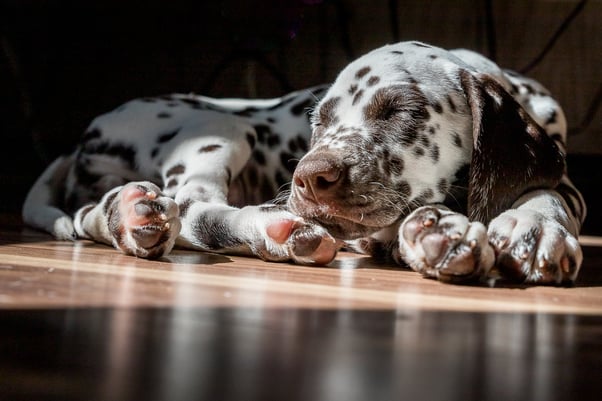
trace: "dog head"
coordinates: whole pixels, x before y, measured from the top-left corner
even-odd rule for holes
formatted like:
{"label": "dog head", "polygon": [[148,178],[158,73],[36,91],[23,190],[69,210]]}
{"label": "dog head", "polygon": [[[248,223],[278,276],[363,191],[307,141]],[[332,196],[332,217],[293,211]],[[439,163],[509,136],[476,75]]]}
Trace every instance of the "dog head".
{"label": "dog head", "polygon": [[[449,52],[417,42],[409,42],[380,48],[358,59],[345,68],[313,112],[311,149],[300,161],[294,174],[289,205],[293,212],[318,222],[339,238],[350,239],[366,236],[398,222],[413,209],[424,204],[443,202],[461,186],[467,193],[466,209],[470,218],[486,223],[513,203],[521,194],[532,188],[554,186],[561,177],[564,166],[563,156],[554,143],[507,91],[498,77],[478,71]],[[497,66],[483,58],[482,65]]]}

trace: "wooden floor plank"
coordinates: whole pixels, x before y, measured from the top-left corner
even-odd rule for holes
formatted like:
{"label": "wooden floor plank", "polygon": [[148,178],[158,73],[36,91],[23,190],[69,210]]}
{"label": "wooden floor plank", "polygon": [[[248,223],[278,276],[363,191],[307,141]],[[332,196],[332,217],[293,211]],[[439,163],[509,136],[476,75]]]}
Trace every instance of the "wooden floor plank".
{"label": "wooden floor plank", "polygon": [[[150,261],[124,255],[108,247],[87,241],[57,242],[45,235],[28,229],[7,229],[0,245],[0,308],[32,308],[86,306],[229,306],[259,304],[263,307],[282,307],[404,309],[440,310],[476,312],[532,312],[587,314],[602,315],[601,267],[601,246],[586,246],[582,277],[574,288],[498,286],[477,285],[467,286],[450,285],[423,278],[414,272],[391,265],[383,265],[365,256],[343,253],[327,267],[298,266],[285,263],[268,263],[253,258],[178,250],[158,261]],[[597,238],[587,237],[587,244],[602,244]]]}

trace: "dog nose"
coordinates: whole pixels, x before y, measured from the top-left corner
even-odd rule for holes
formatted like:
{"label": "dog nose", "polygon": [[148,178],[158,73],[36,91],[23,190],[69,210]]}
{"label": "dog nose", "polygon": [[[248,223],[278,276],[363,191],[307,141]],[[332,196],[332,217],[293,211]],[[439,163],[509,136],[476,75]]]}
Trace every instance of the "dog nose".
{"label": "dog nose", "polygon": [[305,197],[316,200],[332,191],[340,184],[343,178],[345,167],[332,156],[327,156],[311,157],[302,159],[295,170],[293,177],[293,184],[302,192]]}

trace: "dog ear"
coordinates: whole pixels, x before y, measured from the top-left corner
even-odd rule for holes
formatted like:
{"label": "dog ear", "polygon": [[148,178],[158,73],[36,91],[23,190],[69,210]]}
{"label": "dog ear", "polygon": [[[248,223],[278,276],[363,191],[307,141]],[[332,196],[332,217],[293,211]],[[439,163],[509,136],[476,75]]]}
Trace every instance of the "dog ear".
{"label": "dog ear", "polygon": [[557,185],[565,169],[564,156],[550,137],[545,132],[495,79],[485,74],[474,75],[464,69],[460,74],[461,84],[467,98],[472,115],[473,149],[469,175],[468,202],[468,215],[471,220],[482,221],[485,225],[493,218],[510,207],[523,194],[536,188],[552,188]]}

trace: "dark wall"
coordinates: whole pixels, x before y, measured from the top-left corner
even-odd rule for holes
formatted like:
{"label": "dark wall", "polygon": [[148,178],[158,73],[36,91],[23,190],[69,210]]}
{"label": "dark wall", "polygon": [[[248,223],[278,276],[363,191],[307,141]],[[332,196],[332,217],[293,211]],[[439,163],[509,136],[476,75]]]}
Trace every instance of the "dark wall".
{"label": "dark wall", "polygon": [[[30,1],[0,1],[0,32],[2,43],[0,55],[0,127],[5,146],[1,146],[0,175],[9,194],[1,200],[0,211],[19,210],[24,192],[43,167],[59,154],[69,150],[93,117],[109,110],[130,98],[174,92],[197,92],[217,96],[246,96],[245,89],[239,82],[228,81],[218,66],[223,62],[226,73],[243,75],[241,63],[278,50],[289,41],[288,29],[295,29],[301,10],[294,2],[262,1],[270,12],[264,13],[259,21],[259,13],[252,14],[248,7],[255,2],[177,0],[168,2],[155,0],[133,1]],[[282,82],[268,84],[274,90],[265,96],[283,93]],[[241,55],[240,59],[230,55]]]}
{"label": "dark wall", "polygon": [[[539,53],[557,28],[578,3],[539,1],[527,2],[457,1],[439,0],[408,2],[381,0],[223,0],[209,1],[187,0],[162,1],[156,0],[0,0],[0,131],[3,141],[0,147],[0,178],[5,192],[0,201],[0,213],[19,210],[25,192],[42,169],[57,155],[70,149],[92,118],[134,97],[175,92],[194,92],[217,97],[264,97],[277,96],[292,88],[301,88],[333,80],[340,69],[353,58],[375,47],[398,40],[422,40],[446,47],[466,47],[497,57],[499,64],[516,69],[525,66]],[[600,49],[602,34],[597,18],[602,12],[602,3],[590,1],[532,73],[554,92],[565,106],[570,125],[575,128],[584,120],[602,78],[598,67],[602,62]],[[571,172],[582,185],[593,205],[598,199],[589,170],[594,168],[602,151],[600,113],[595,112],[587,128],[570,139],[573,144]],[[599,216],[590,205],[590,226],[599,225]]]}

